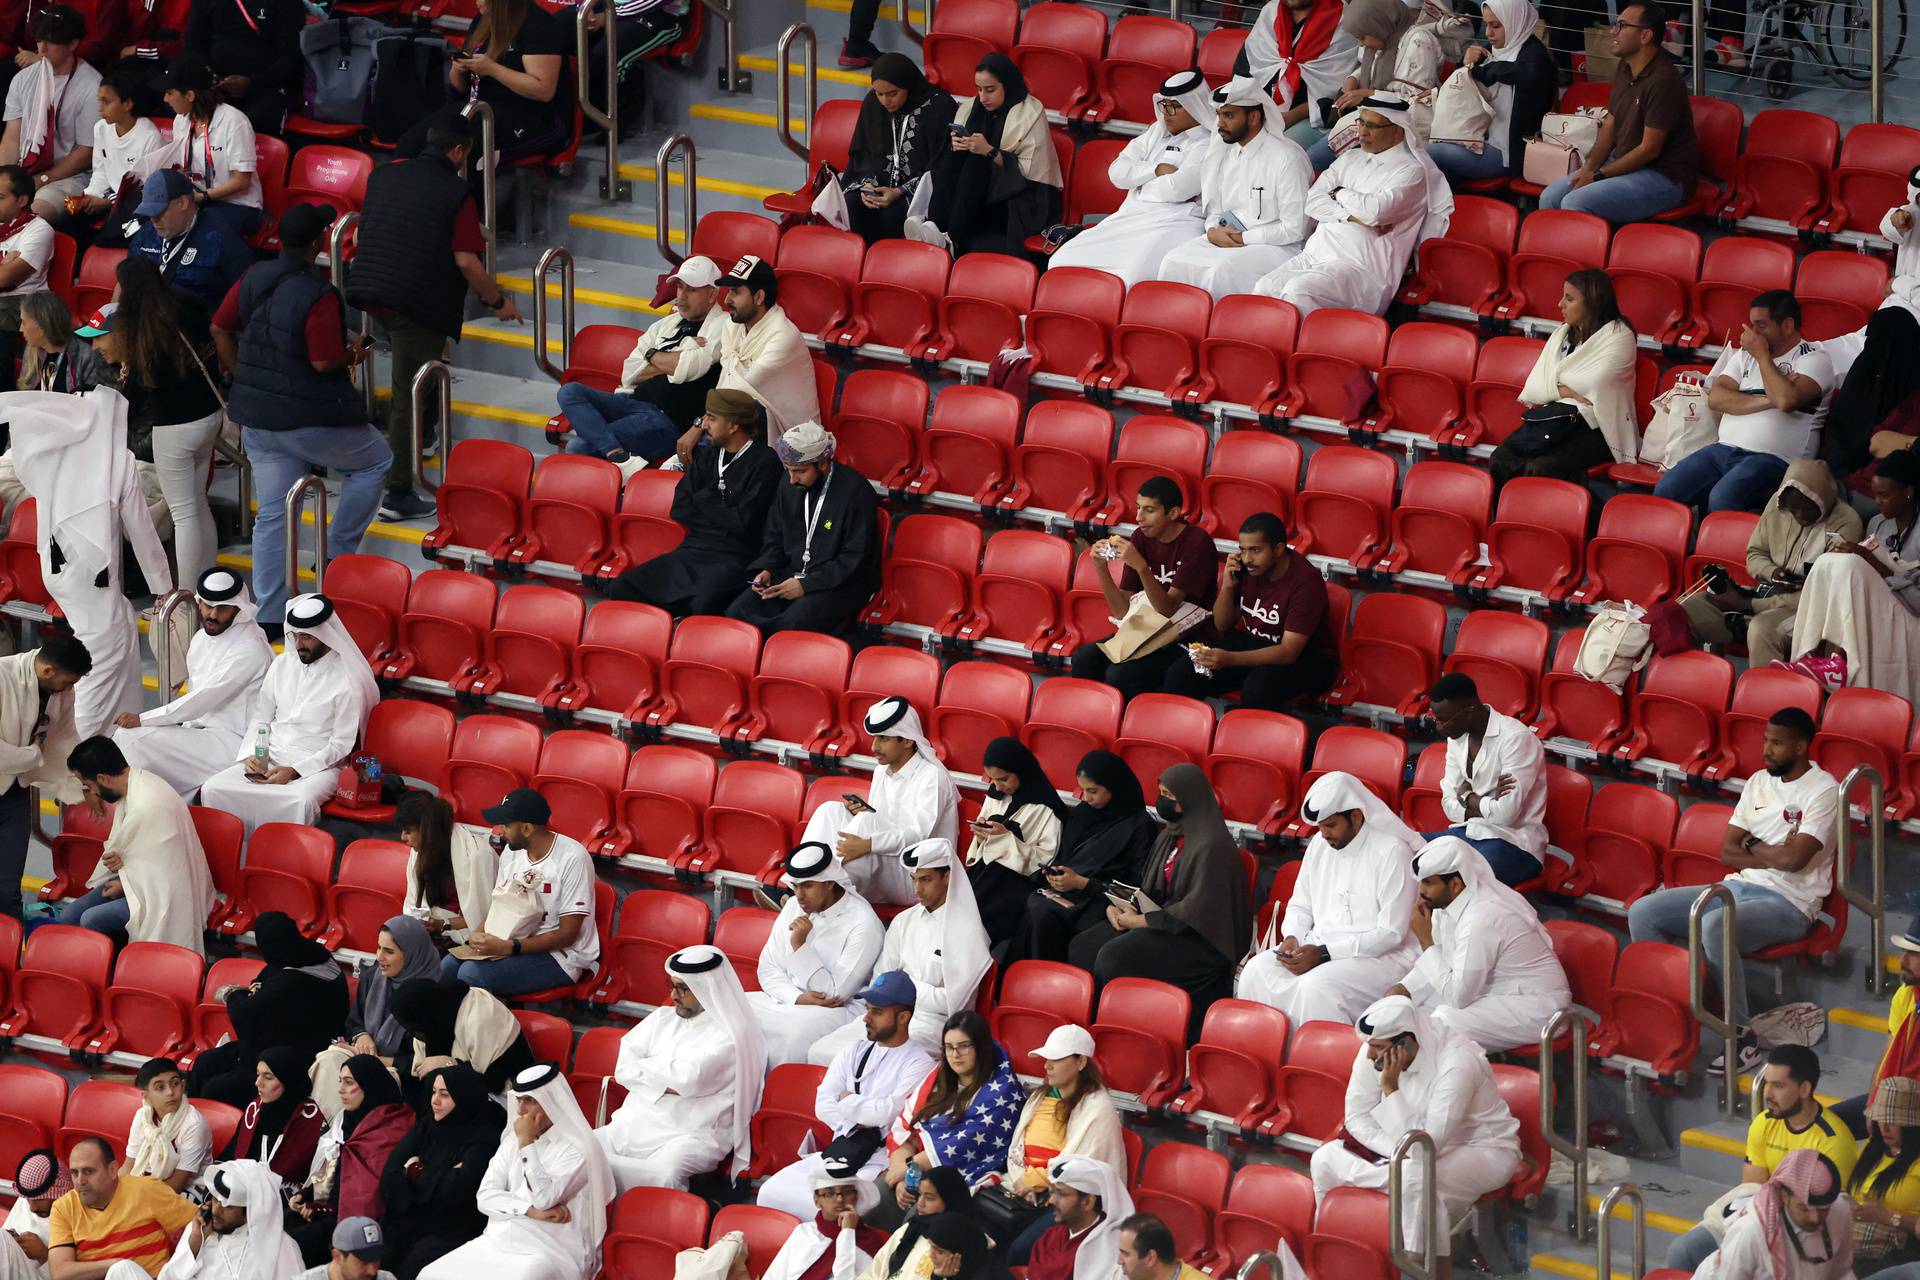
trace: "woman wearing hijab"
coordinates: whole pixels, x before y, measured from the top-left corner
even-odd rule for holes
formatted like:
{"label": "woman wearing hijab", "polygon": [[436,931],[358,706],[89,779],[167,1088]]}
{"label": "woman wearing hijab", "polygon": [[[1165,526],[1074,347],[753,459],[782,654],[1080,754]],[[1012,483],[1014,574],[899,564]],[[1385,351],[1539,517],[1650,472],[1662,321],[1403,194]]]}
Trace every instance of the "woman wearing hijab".
{"label": "woman wearing hijab", "polygon": [[250,986],[230,988],[222,995],[233,1027],[233,1040],[200,1054],[191,1072],[191,1095],[245,1108],[254,1097],[254,1066],[271,1046],[295,1053],[302,1079],[301,1097],[307,1097],[307,1065],[341,1033],[348,1010],[348,990],[340,969],[324,946],[302,936],[291,918],[280,912],[265,912],[254,921],[255,940],[267,963]]}
{"label": "woman wearing hijab", "polygon": [[309,1176],[289,1197],[287,1227],[308,1266],[321,1266],[330,1256],[330,1240],[336,1222],[354,1217],[382,1218],[383,1210],[379,1184],[389,1156],[413,1126],[414,1118],[386,1064],[373,1055],[361,1054],[350,1057],[338,1070],[336,1087],[342,1106],[316,1150]]}
{"label": "woman wearing hijab", "polygon": [[1010,1273],[994,1254],[991,1243],[976,1221],[970,1215],[948,1213],[930,1216],[920,1229],[929,1246],[930,1275],[945,1280],[1009,1280]]}
{"label": "woman wearing hijab", "polygon": [[1039,869],[1052,863],[1058,854],[1066,806],[1033,753],[1013,737],[991,739],[983,753],[983,772],[990,784],[988,796],[972,825],[973,838],[966,855],[967,870],[981,918],[993,947],[1000,948],[1017,933],[1028,896],[1040,885]]}
{"label": "woman wearing hijab", "polygon": [[328,1121],[311,1098],[306,1056],[282,1045],[264,1050],[256,1059],[255,1097],[244,1109],[241,1122],[221,1159],[251,1159],[265,1162],[288,1185],[306,1179]]}
{"label": "woman wearing hijab", "polygon": [[1720,1249],[1706,1259],[1695,1273],[1695,1280],[1852,1280],[1854,1245],[1854,1203],[1843,1195],[1840,1175],[1830,1160],[1812,1149],[1789,1151],[1742,1212],[1728,1224]]}
{"label": "woman wearing hijab", "polygon": [[1484,147],[1478,151],[1455,141],[1433,141],[1428,153],[1442,172],[1455,182],[1520,176],[1523,168],[1526,139],[1539,133],[1541,119],[1552,109],[1558,93],[1558,74],[1551,53],[1534,33],[1538,15],[1530,0],[1491,0],[1480,7],[1489,47],[1475,46],[1466,49],[1463,65],[1484,92],[1493,115]]}
{"label": "woman wearing hijab", "polygon": [[1726,580],[1729,589],[1698,592],[1681,603],[1691,635],[1701,644],[1730,644],[1745,639],[1751,666],[1761,666],[1785,657],[1807,568],[1836,540],[1858,542],[1863,528],[1861,517],[1843,498],[1830,469],[1820,460],[1804,459],[1790,463],[1778,490],[1765,506],[1749,538],[1744,569],[1761,588],[1752,594]]}
{"label": "woman wearing hijab", "polygon": [[[1356,41],[1360,49],[1359,65],[1353,74],[1347,76],[1333,103],[1337,112],[1352,111],[1376,91],[1394,95],[1428,108],[1414,113],[1415,128],[1423,142],[1427,136],[1432,92],[1437,88],[1443,55],[1435,26],[1422,23],[1423,9],[1397,0],[1347,0],[1339,28]],[[1307,149],[1316,173],[1331,164],[1335,154],[1325,137]]]}
{"label": "woman wearing hijab", "polygon": [[424,922],[404,915],[387,919],[379,934],[374,958],[357,966],[358,990],[341,1036],[316,1057],[311,1073],[314,1099],[331,1119],[342,1109],[337,1088],[340,1068],[354,1055],[374,1055],[401,1077],[411,1074],[412,1038],[391,1011],[393,992],[400,983],[414,980],[437,981],[441,959]]}
{"label": "woman wearing hijab", "polygon": [[975,68],[976,97],[962,102],[950,127],[948,147],[935,164],[927,182],[917,191],[903,229],[907,237],[948,249],[956,258],[970,252],[1021,253],[1024,240],[1056,222],[1061,214],[1063,178],[1043,105],[1029,93],[1026,82],[1010,58],[991,52]]}
{"label": "woman wearing hijab", "polygon": [[1115,753],[1097,749],[1083,757],[1075,769],[1080,799],[1064,816],[1056,859],[1042,870],[1042,886],[1026,899],[1024,919],[1007,949],[1006,965],[1025,958],[1067,962],[1070,943],[1080,931],[1100,918],[1106,905],[1105,888],[1109,880],[1136,880],[1156,835],[1137,776]]}
{"label": "woman wearing hijab", "polygon": [[[1897,270],[1888,301],[1875,311],[1862,330],[1822,345],[1835,359],[1839,379],[1820,432],[1819,455],[1854,488],[1864,490],[1871,476],[1871,461],[1913,447],[1920,436],[1920,362],[1911,358],[1920,345],[1920,320],[1902,296],[1920,289],[1920,276],[1911,275]],[[1920,235],[1912,222],[1898,244],[1902,262],[1920,253]],[[1845,370],[1841,372],[1836,348],[1843,344],[1859,346]],[[1908,183],[1909,201],[1920,199],[1920,167]],[[1893,228],[1883,223],[1882,234]]]}
{"label": "woman wearing hijab", "polygon": [[393,995],[392,1013],[413,1038],[411,1075],[420,1080],[436,1069],[463,1062],[481,1074],[490,1092],[500,1092],[513,1077],[537,1061],[510,1009],[490,993],[455,979],[436,981],[415,980],[402,983]]}
{"label": "woman wearing hijab", "polygon": [[1082,930],[1070,947],[1070,962],[1093,973],[1098,985],[1123,976],[1149,977],[1184,988],[1193,996],[1188,1039],[1197,1040],[1206,1009],[1216,1000],[1231,995],[1234,969],[1249,947],[1252,922],[1248,888],[1239,849],[1225,823],[1215,796],[1199,766],[1182,762],[1162,773],[1156,809],[1167,824],[1154,846],[1138,889],[1154,905],[1146,911],[1109,903],[1104,919]]}
{"label": "woman wearing hijab", "polygon": [[487,1221],[476,1205],[476,1195],[506,1118],[489,1096],[488,1084],[468,1065],[435,1068],[428,1075],[428,1109],[390,1153],[380,1180],[380,1195],[385,1211],[386,1247],[385,1266],[399,1280],[412,1280],[422,1267],[481,1234]]}
{"label": "woman wearing hijab", "polygon": [[874,1254],[871,1264],[862,1271],[851,1256],[835,1259],[833,1280],[895,1280],[896,1276],[914,1280],[931,1274],[928,1257],[931,1246],[921,1228],[927,1219],[943,1213],[972,1216],[972,1200],[966,1178],[958,1169],[943,1164],[922,1171],[911,1215]]}
{"label": "woman wearing hijab", "polygon": [[841,179],[850,227],[870,245],[880,240],[900,238],[915,190],[947,148],[956,103],[950,94],[929,84],[920,67],[903,53],[882,53],[873,64],[870,90],[862,101],[850,145],[848,165]]}
{"label": "woman wearing hijab", "polygon": [[1519,476],[1561,479],[1584,486],[1589,468],[1608,462],[1633,462],[1639,455],[1639,435],[1634,400],[1637,339],[1631,326],[1621,314],[1610,277],[1598,268],[1575,271],[1564,280],[1559,306],[1564,319],[1547,340],[1517,399],[1526,410],[1546,406],[1578,416],[1578,428],[1547,450],[1523,453],[1517,448],[1518,434],[1500,443],[1489,464],[1497,486]]}

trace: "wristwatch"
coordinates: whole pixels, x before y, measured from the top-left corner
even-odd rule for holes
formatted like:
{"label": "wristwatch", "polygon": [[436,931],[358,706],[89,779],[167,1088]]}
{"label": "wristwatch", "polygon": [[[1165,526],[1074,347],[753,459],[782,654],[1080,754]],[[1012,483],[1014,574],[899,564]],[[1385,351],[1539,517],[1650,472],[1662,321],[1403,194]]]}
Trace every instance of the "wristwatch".
{"label": "wristwatch", "polygon": [[511,940],[511,954],[519,957],[522,953],[522,944],[521,940],[516,938]]}
{"label": "wristwatch", "polygon": [[489,302],[483,299],[483,305],[492,311],[497,312],[503,309],[506,304],[508,295],[502,290],[493,301]]}

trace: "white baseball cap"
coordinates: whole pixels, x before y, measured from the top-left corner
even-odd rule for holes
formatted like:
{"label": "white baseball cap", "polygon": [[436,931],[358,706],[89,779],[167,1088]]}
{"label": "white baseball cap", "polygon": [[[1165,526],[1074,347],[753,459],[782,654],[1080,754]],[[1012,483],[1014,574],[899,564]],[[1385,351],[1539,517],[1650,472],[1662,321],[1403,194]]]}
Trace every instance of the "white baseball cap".
{"label": "white baseball cap", "polygon": [[1075,1024],[1062,1024],[1053,1030],[1042,1045],[1034,1051],[1035,1055],[1046,1060],[1057,1060],[1072,1056],[1094,1057],[1095,1049],[1094,1039],[1087,1030]]}
{"label": "white baseball cap", "polygon": [[709,258],[701,254],[687,257],[667,279],[686,284],[689,288],[701,288],[713,286],[721,277],[721,269]]}

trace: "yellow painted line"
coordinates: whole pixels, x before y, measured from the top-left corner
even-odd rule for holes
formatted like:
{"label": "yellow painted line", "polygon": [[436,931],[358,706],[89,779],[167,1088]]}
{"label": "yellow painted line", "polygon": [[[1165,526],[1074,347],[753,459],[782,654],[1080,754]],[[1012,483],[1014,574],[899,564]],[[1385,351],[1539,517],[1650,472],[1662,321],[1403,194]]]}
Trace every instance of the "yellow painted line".
{"label": "yellow painted line", "polygon": [[[50,882],[43,878],[28,876],[23,876],[21,884],[24,892],[35,895]],[[43,811],[50,809],[57,813],[57,807],[43,804]]]}
{"label": "yellow painted line", "polygon": [[[851,0],[808,0],[807,7],[826,12],[849,13],[851,9]],[[878,14],[879,18],[891,21],[898,21],[898,6],[889,2],[881,7]],[[743,58],[743,64],[747,61]]]}
{"label": "yellow painted line", "polygon": [[[776,128],[776,118],[773,114],[709,103],[697,103],[690,106],[689,113],[692,118],[751,125],[771,129]],[[808,126],[808,121],[798,118],[790,118],[789,127],[795,133],[804,134]]]}
{"label": "yellow painted line", "polygon": [[[248,574],[252,573],[252,556],[234,553],[223,553],[216,556],[216,563],[223,567]],[[299,579],[303,582],[311,582],[315,576],[310,568],[303,566],[298,571]]]}
{"label": "yellow painted line", "polygon": [[1690,1129],[1683,1132],[1681,1139],[1681,1144],[1715,1152],[1719,1154],[1744,1157],[1744,1142],[1730,1136],[1699,1129]]}
{"label": "yellow painted line", "polygon": [[[612,291],[576,288],[575,293],[576,303],[631,311],[652,316],[664,315],[669,308],[653,306],[651,299]],[[503,275],[496,278],[501,287],[512,293],[530,295],[534,289],[531,277],[520,275]],[[558,280],[548,279],[545,292],[549,299],[560,300],[564,294]]]}
{"label": "yellow painted line", "polygon": [[[696,189],[701,192],[730,195],[758,200],[762,200],[771,195],[782,193],[788,189],[703,176],[697,180]],[[620,176],[634,182],[654,183],[657,171],[654,165],[622,164],[619,168]],[[668,179],[670,187],[685,187],[684,173],[677,168],[669,172]]]}
{"label": "yellow painted line", "polygon": [[1576,1280],[1595,1280],[1596,1270],[1593,1266],[1574,1262],[1551,1255],[1537,1254],[1531,1257],[1531,1269],[1536,1272],[1572,1277]]}
{"label": "yellow painted line", "polygon": [[[530,329],[499,328],[485,328],[473,325],[463,327],[462,338],[481,342],[518,348],[532,351],[535,346],[534,335]],[[559,349],[557,339],[548,337],[548,354],[557,354]]]}
{"label": "yellow painted line", "polygon": [[[456,414],[476,418],[531,426],[544,427],[547,417],[533,412],[458,400],[454,400],[451,405]],[[384,389],[376,392],[376,399],[389,399],[391,393]],[[412,532],[403,526],[389,526],[405,532]],[[437,465],[437,459],[429,458],[429,465]]]}
{"label": "yellow painted line", "polygon": [[1887,1030],[1887,1015],[1881,1012],[1840,1008],[1835,1008],[1828,1011],[1829,1020],[1851,1027],[1885,1034]]}
{"label": "yellow painted line", "polygon": [[[568,216],[568,225],[578,228],[603,231],[653,242],[657,238],[654,224],[634,222],[602,215],[576,212]],[[685,231],[669,229],[669,242],[683,246],[686,242]]]}
{"label": "yellow painted line", "polygon": [[[1689,1220],[1672,1215],[1649,1211],[1645,1215],[1645,1221],[1650,1227],[1673,1234],[1684,1234],[1698,1224],[1697,1220]],[[1611,1217],[1620,1220],[1631,1220],[1632,1214],[1630,1206],[1623,1201],[1615,1204]],[[1603,1197],[1596,1195],[1589,1195],[1589,1210],[1598,1213]]]}
{"label": "yellow painted line", "polygon": [[[365,536],[376,537],[418,545],[424,541],[425,531],[402,525],[388,523],[376,520],[370,523]],[[252,564],[251,557],[236,554],[217,557],[220,563],[229,567],[243,565],[250,573]],[[314,513],[310,508],[302,509],[302,526],[311,528],[314,524]],[[311,578],[311,570],[302,568],[300,572],[303,578]],[[255,511],[259,508],[256,502]]]}
{"label": "yellow painted line", "polygon": [[[819,66],[817,73],[820,80],[866,88],[870,82],[870,72],[825,66]],[[773,73],[777,72],[777,65],[773,58],[756,55],[742,55],[739,60],[741,67],[745,69]],[[791,74],[797,77],[804,73],[803,64],[789,61],[788,67]],[[837,57],[837,52],[829,50],[823,56]],[[809,7],[826,8],[825,4],[814,3]],[[846,5],[837,5],[837,11],[846,11]],[[885,11],[890,13],[892,6]]]}
{"label": "yellow painted line", "polygon": [[152,676],[142,676],[142,682],[143,686],[146,690],[153,691],[158,691],[159,687],[157,678]]}

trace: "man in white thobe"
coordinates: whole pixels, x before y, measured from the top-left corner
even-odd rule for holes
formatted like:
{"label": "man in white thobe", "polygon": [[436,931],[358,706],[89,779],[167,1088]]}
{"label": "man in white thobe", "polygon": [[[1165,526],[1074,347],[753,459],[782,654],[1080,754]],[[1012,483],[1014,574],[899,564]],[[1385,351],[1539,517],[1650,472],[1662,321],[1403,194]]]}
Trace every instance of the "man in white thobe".
{"label": "man in white thobe", "polygon": [[812,1210],[785,1240],[759,1280],[802,1280],[830,1250],[833,1254],[833,1277],[864,1274],[889,1237],[885,1232],[862,1224],[861,1218],[879,1205],[879,1189],[871,1178],[861,1177],[849,1161],[834,1161],[825,1164],[811,1174]]}
{"label": "man in white thobe", "polygon": [[79,737],[89,737],[106,729],[120,713],[138,710],[141,700],[139,637],[135,614],[122,589],[122,542],[130,543],[152,595],[159,598],[172,590],[173,580],[165,549],[153,524],[127,442],[127,400],[116,390],[102,385],[80,396],[48,392],[0,393],[0,415],[11,427],[11,454],[18,479],[38,504],[37,538],[42,575],[49,594],[92,657],[93,669],[74,691],[74,720]]}
{"label": "man in white thobe", "polygon": [[1166,254],[1207,230],[1199,199],[1203,168],[1217,125],[1210,91],[1197,69],[1178,73],[1165,81],[1155,99],[1157,121],[1144,133],[1131,140],[1108,168],[1108,180],[1126,195],[1118,209],[1061,246],[1047,259],[1048,268],[1071,266],[1103,270],[1122,279],[1129,288],[1140,281],[1155,279]]}
{"label": "man in white thobe", "polygon": [[68,756],[68,767],[81,786],[84,800],[97,811],[113,805],[112,824],[85,894],[63,912],[62,921],[109,933],[124,933],[128,941],[172,944],[204,955],[204,929],[214,901],[214,887],[202,845],[185,800],[158,775],[132,767],[112,740],[100,735],[79,743]]}
{"label": "man in white thobe", "polygon": [[213,1166],[206,1177],[212,1196],[192,1225],[183,1234],[156,1280],[293,1280],[305,1270],[298,1248],[284,1231],[280,1176],[259,1160],[236,1160]]}
{"label": "man in white thobe", "polygon": [[1544,750],[1526,723],[1495,711],[1481,700],[1472,678],[1457,672],[1441,676],[1428,695],[1435,726],[1447,739],[1441,797],[1443,810],[1451,825],[1445,831],[1427,834],[1459,836],[1481,853],[1500,882],[1514,887],[1540,875],[1549,838],[1545,824],[1547,793]]}
{"label": "man in white thobe", "polygon": [[[909,1037],[933,1055],[940,1053],[943,1030],[949,1016],[972,1006],[979,985],[991,965],[990,945],[965,868],[958,868],[952,843],[939,838],[914,844],[899,857],[908,872],[917,903],[889,922],[878,966],[880,972],[904,971],[915,984],[916,999]],[[814,1043],[807,1060],[824,1066],[846,1047],[859,1043],[858,1029],[851,1022]]]}
{"label": "man in white thobe", "polygon": [[1252,78],[1241,77],[1213,93],[1218,135],[1202,164],[1201,193],[1205,229],[1201,234],[1168,252],[1158,272],[1159,279],[1199,286],[1218,300],[1232,294],[1252,292],[1257,281],[1298,253],[1311,228],[1304,210],[1305,195],[1315,180],[1311,163],[1302,147],[1283,136],[1280,109]]}
{"label": "man in white thobe", "polygon": [[18,1166],[13,1181],[16,1198],[0,1229],[0,1280],[47,1280],[50,1273],[47,1261],[52,1230],[50,1216],[54,1200],[71,1189],[71,1182],[51,1150],[40,1149],[28,1152]]}
{"label": "man in white thobe", "polygon": [[902,696],[880,699],[867,713],[863,727],[873,739],[873,752],[881,767],[873,774],[867,801],[829,801],[813,812],[801,840],[829,844],[843,861],[855,891],[873,904],[906,905],[915,901],[907,871],[898,856],[914,843],[933,838],[956,842],[958,829],[958,795],[950,774],[935,755],[924,734],[918,714]]}
{"label": "man in white thobe", "polygon": [[1318,828],[1306,849],[1298,880],[1283,917],[1281,945],[1251,958],[1236,982],[1236,996],[1279,1007],[1296,1024],[1313,1020],[1349,1022],[1403,974],[1416,955],[1408,920],[1418,896],[1410,861],[1421,840],[1352,775],[1336,772],[1321,776],[1307,793],[1300,813]]}
{"label": "man in white thobe", "polygon": [[272,662],[255,698],[237,763],[208,779],[202,789],[202,804],[240,816],[248,836],[260,823],[281,821],[311,825],[337,788],[337,768],[348,759],[379,696],[377,683],[360,649],[324,594],[303,594],[288,602],[284,623],[290,647]]}
{"label": "man in white thobe", "polygon": [[[1388,1180],[1388,1162],[1398,1142],[1410,1132],[1423,1129],[1436,1145],[1435,1190],[1443,1221],[1437,1225],[1439,1258],[1449,1257],[1448,1231],[1481,1197],[1507,1184],[1520,1164],[1519,1125],[1503,1099],[1484,1052],[1470,1040],[1431,1019],[1404,996],[1388,996],[1370,1006],[1355,1024],[1364,1039],[1349,1078],[1344,1107],[1345,1130],[1354,1142],[1384,1159],[1377,1163],[1355,1154],[1341,1141],[1327,1142],[1314,1153],[1310,1164],[1317,1205],[1331,1188],[1347,1186],[1385,1190]],[[1408,1249],[1418,1255],[1425,1246],[1423,1161],[1411,1158],[1404,1168],[1403,1232]]]}
{"label": "man in white thobe", "polygon": [[134,766],[159,776],[183,796],[192,796],[208,778],[226,768],[240,751],[252,702],[276,654],[255,618],[256,608],[242,576],[217,566],[202,575],[194,593],[199,624],[186,649],[186,691],[162,705],[142,712],[119,714],[113,738]]}
{"label": "man in white thobe", "polygon": [[[874,1179],[887,1164],[885,1134],[907,1100],[937,1064],[935,1056],[909,1038],[917,986],[903,971],[879,973],[871,984],[856,995],[863,1005],[864,1042],[849,1044],[831,1061],[816,1093],[814,1115],[832,1131],[830,1149],[862,1148],[870,1152],[857,1173],[864,1180]],[[761,1185],[755,1202],[806,1218],[813,1212],[809,1180],[824,1165],[824,1153],[812,1152],[773,1174]]]}
{"label": "man in white thobe", "polygon": [[1416,863],[1420,897],[1413,910],[1410,926],[1422,950],[1420,958],[1389,994],[1406,994],[1436,1021],[1474,1041],[1489,1052],[1538,1045],[1542,1031],[1554,1014],[1572,1004],[1568,980],[1534,908],[1526,899],[1495,879],[1483,856],[1457,837],[1440,837],[1421,850]]}
{"label": "man in white thobe", "polygon": [[422,1268],[418,1280],[590,1280],[597,1273],[615,1185],[607,1160],[558,1065],[540,1064],[522,1071],[513,1081],[509,1102],[510,1120],[480,1185],[475,1202],[489,1220],[483,1234]]}
{"label": "man in white thobe", "polygon": [[1303,317],[1322,307],[1345,308],[1381,315],[1396,295],[1414,251],[1423,240],[1445,235],[1453,207],[1451,189],[1414,134],[1405,100],[1375,94],[1359,107],[1360,143],[1340,153],[1314,183],[1305,203],[1306,213],[1317,225],[1300,253],[1261,278],[1253,291],[1292,303]]}
{"label": "man in white thobe", "polygon": [[[1920,315],[1920,166],[1909,174],[1905,202],[1894,206],[1884,215],[1879,230],[1880,235],[1895,246],[1895,263],[1887,297],[1881,306],[1899,305]],[[1844,377],[1844,373],[1836,369],[1836,377]]]}
{"label": "man in white thobe", "polygon": [[664,964],[671,990],[670,1006],[657,1009],[623,1036],[613,1075],[628,1096],[606,1126],[596,1132],[621,1193],[635,1186],[658,1186],[684,1190],[691,1175],[709,1171],[731,1154],[731,1172],[737,1177],[750,1160],[749,1121],[758,1107],[767,1067],[761,1037],[733,966],[718,949],[704,944],[676,951]]}
{"label": "man in white thobe", "polygon": [[782,882],[791,889],[762,947],[757,968],[759,990],[746,995],[747,1004],[760,1026],[769,1067],[807,1061],[811,1045],[840,1027],[859,1021],[854,996],[871,978],[884,941],[884,929],[870,905],[852,889],[845,866],[824,843],[807,843],[789,853]]}

